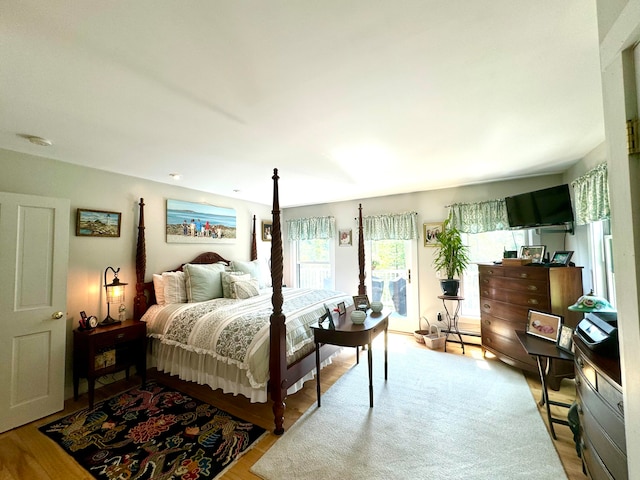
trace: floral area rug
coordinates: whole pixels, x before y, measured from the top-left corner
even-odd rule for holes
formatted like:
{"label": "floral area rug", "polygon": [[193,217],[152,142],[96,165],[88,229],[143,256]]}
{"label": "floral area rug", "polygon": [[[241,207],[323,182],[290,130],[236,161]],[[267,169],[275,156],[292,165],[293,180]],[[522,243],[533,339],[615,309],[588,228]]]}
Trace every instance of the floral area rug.
{"label": "floral area rug", "polygon": [[38,429],[57,443],[82,466],[96,478],[112,480],[119,479],[177,479],[190,480],[213,479],[228,467],[265,433],[265,429],[231,415],[224,411],[155,382],[147,382],[146,387],[137,387],[105,401],[95,404],[93,409],[84,409],[43,426]]}

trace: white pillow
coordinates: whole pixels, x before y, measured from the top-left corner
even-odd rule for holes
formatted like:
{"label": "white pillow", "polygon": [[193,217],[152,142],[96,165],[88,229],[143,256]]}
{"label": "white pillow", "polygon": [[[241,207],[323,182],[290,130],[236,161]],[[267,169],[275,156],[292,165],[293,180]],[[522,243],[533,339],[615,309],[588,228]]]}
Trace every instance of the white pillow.
{"label": "white pillow", "polygon": [[153,279],[154,291],[156,300],[156,304],[160,305],[164,305],[165,303],[164,288],[164,284],[162,274],[153,274]]}
{"label": "white pillow", "polygon": [[261,268],[259,260],[249,261],[238,261],[234,260],[231,263],[230,269],[234,271],[244,272],[250,274],[251,278],[257,280],[260,288],[265,288],[265,282],[261,272]]}
{"label": "white pillow", "polygon": [[259,295],[259,290],[258,281],[254,279],[248,280],[237,280],[238,277],[233,277],[232,281],[230,285],[231,289],[231,298],[238,299],[245,299],[253,297]]}
{"label": "white pillow", "polygon": [[221,273],[225,271],[225,266],[221,264],[186,264],[183,268],[185,275],[186,294],[188,302],[200,302],[222,297],[223,293],[221,277]]}
{"label": "white pillow", "polygon": [[246,281],[251,280],[251,275],[243,272],[228,271],[230,272],[221,272],[222,286],[223,294],[224,298],[232,298],[231,293],[231,288],[230,286],[233,280],[244,280]]}
{"label": "white pillow", "polygon": [[164,285],[164,296],[165,304],[182,303],[186,303],[187,301],[185,282],[185,276],[184,272],[177,271],[179,272],[163,272],[162,277]]}

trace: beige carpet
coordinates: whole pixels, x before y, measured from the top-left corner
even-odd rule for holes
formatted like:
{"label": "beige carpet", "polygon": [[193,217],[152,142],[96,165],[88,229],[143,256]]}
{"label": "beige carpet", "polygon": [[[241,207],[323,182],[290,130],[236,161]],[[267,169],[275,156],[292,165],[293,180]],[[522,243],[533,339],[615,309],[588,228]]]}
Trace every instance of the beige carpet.
{"label": "beige carpet", "polygon": [[380,347],[374,347],[374,409],[369,408],[366,354],[362,362],[347,372],[322,396],[322,407],[312,406],[250,470],[266,480],[333,479],[473,479],[508,480],[519,479],[556,480],[567,479],[563,468],[522,373],[496,360],[484,360],[418,348],[390,352],[389,379],[385,384],[383,373],[383,355]]}

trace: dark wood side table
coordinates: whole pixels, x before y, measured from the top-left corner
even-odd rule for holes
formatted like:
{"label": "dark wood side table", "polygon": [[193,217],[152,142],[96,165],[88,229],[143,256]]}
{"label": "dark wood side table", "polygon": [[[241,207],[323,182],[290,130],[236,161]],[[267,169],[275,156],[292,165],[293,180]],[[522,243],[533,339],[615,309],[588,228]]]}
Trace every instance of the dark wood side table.
{"label": "dark wood side table", "polygon": [[357,358],[359,362],[359,347],[368,345],[368,366],[370,407],[373,407],[372,362],[372,340],[384,330],[384,371],[385,381],[388,377],[388,320],[390,312],[386,310],[375,314],[369,309],[364,324],[352,324],[350,317],[353,308],[349,308],[346,314],[338,316],[334,315],[335,328],[329,328],[328,320],[321,324],[310,325],[313,331],[316,350],[316,379],[318,407],[321,407],[320,373],[320,344],[326,344],[357,348]]}
{"label": "dark wood side table", "polygon": [[[553,439],[557,439],[554,429],[553,424],[569,425],[567,420],[552,417],[551,413],[550,406],[553,405],[569,408],[570,404],[550,400],[549,397],[546,379],[551,367],[552,360],[565,360],[573,362],[574,358],[572,353],[559,349],[555,343],[535,337],[523,331],[516,331],[516,334],[525,351],[530,355],[535,356],[537,363],[542,386],[542,397],[538,404],[541,406],[545,405],[546,408],[549,426]],[[546,359],[546,369],[543,365],[543,359]]]}
{"label": "dark wood side table", "polygon": [[[444,306],[447,325],[445,341],[444,350],[446,353],[446,344],[449,340],[449,334],[456,334],[462,347],[463,354],[465,354],[465,345],[459,330],[458,323],[461,304],[465,297],[457,296],[453,296],[441,295],[437,297],[441,299]],[[452,306],[452,310],[450,311],[446,301],[452,302],[455,306]]]}
{"label": "dark wood side table", "polygon": [[89,407],[93,409],[95,381],[97,377],[124,370],[129,378],[129,367],[135,364],[137,372],[141,377],[143,387],[146,382],[146,322],[127,320],[122,323],[100,327],[90,330],[74,330],[74,349],[73,372],[74,400],[78,399],[79,378],[83,377],[88,379]]}

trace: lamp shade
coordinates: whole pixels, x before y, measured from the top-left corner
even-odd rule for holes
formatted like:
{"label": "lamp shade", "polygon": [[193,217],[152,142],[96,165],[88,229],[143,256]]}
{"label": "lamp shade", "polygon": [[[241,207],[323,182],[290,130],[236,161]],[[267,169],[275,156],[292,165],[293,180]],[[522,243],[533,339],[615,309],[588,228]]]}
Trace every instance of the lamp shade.
{"label": "lamp shade", "polygon": [[[106,296],[107,310],[107,315],[101,323],[103,325],[109,325],[115,323],[119,323],[119,321],[110,317],[110,304],[114,304],[123,303],[125,298],[125,287],[127,284],[120,281],[118,277],[119,267],[117,270],[112,267],[106,267],[104,274],[104,284]],[[113,279],[111,283],[107,283],[107,273],[110,269],[113,273]]]}
{"label": "lamp shade", "polygon": [[576,302],[576,303],[568,307],[568,310],[580,312],[616,312],[615,308],[610,304],[608,300],[603,297],[598,296],[591,294],[581,296]]}

